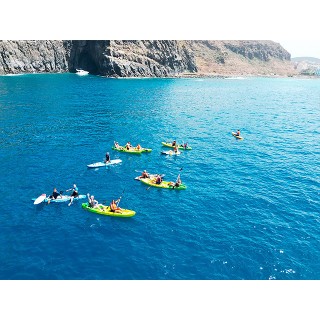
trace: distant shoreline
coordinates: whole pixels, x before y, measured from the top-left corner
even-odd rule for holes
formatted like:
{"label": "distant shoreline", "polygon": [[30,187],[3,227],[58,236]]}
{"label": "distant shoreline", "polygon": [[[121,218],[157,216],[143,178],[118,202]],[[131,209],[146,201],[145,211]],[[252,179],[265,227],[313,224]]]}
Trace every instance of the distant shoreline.
{"label": "distant shoreline", "polygon": [[[172,75],[165,77],[144,77],[140,76],[134,77],[135,76],[129,77],[111,76],[95,74],[90,74],[88,75],[112,79],[190,79],[195,78],[193,79],[201,78],[206,79],[204,78],[213,79],[226,79],[231,78],[235,79],[248,78],[287,78],[310,79],[320,79],[320,76],[312,75],[303,75],[299,74],[291,75],[281,75],[273,74],[275,75],[253,74],[207,74],[195,73],[197,74],[189,73],[182,73],[180,74]],[[77,74],[72,72],[40,72],[36,73],[27,73],[5,74],[0,74],[0,76],[18,76],[29,75],[64,74]]]}

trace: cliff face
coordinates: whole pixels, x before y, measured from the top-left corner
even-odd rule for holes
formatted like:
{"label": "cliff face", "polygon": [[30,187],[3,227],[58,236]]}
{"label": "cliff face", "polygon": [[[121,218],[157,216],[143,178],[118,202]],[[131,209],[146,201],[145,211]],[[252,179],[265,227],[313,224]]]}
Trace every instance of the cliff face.
{"label": "cliff face", "polygon": [[68,71],[68,65],[67,61],[69,46],[71,45],[70,41],[62,42],[64,41],[0,41],[0,74],[17,73],[31,73],[54,72],[64,72]]}
{"label": "cliff face", "polygon": [[177,76],[189,74],[200,75],[258,74],[275,74],[286,75],[295,73],[290,60],[290,54],[277,43],[270,41],[178,41],[172,40],[150,41],[91,40],[75,41],[0,41],[0,74],[15,73],[50,72],[75,72],[77,68],[86,70],[93,74],[118,77],[158,77]]}
{"label": "cliff face", "polygon": [[165,77],[186,71],[193,72],[197,71],[192,54],[184,45],[180,45],[177,41],[73,41],[69,65],[71,72],[80,67],[92,73],[100,74],[108,76],[130,77],[135,77],[139,76],[146,77]]}

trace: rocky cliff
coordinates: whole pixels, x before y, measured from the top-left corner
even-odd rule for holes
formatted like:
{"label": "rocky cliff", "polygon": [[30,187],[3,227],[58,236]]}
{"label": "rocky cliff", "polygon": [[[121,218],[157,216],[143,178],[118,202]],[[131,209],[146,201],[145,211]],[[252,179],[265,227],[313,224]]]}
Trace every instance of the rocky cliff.
{"label": "rocky cliff", "polygon": [[92,73],[109,76],[130,77],[128,76],[137,77],[164,77],[188,71],[193,72],[197,71],[192,54],[185,46],[177,41],[73,41],[69,65],[70,70],[73,71],[77,68],[82,68]]}
{"label": "rocky cliff", "polygon": [[291,75],[296,73],[290,61],[290,54],[277,43],[270,41],[184,41],[166,40],[156,41],[146,40],[142,41],[98,40],[92,40],[74,41],[0,41],[0,74],[16,73],[75,72],[77,68],[87,70],[93,74],[116,77],[160,77],[194,75],[243,75],[252,74],[271,75],[275,74],[284,75]]}
{"label": "rocky cliff", "polygon": [[[0,41],[0,74],[17,73],[30,73],[59,72],[66,72],[69,70],[68,65],[68,49],[68,42],[60,41],[40,41]],[[71,46],[71,42],[69,42],[69,46]]]}

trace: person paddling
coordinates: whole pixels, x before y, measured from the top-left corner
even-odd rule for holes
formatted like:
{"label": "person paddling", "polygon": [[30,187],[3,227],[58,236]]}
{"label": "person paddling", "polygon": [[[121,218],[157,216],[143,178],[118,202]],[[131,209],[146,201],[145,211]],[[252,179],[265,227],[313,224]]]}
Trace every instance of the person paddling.
{"label": "person paddling", "polygon": [[119,207],[118,206],[119,201],[120,203],[120,199],[116,200],[112,200],[110,204],[110,211],[113,212],[121,212],[122,209]]}
{"label": "person paddling", "polygon": [[236,136],[240,136],[240,130],[238,129],[236,133]]}
{"label": "person paddling", "polygon": [[70,206],[73,202],[74,198],[79,196],[78,189],[76,185],[77,184],[73,184],[73,187],[65,191],[70,191],[72,190],[71,198],[70,199],[70,203],[67,205]]}
{"label": "person paddling", "polygon": [[59,198],[62,199],[62,195],[63,191],[60,191],[60,193],[58,193],[56,187],[55,189],[54,187],[53,192],[48,198],[48,199],[47,203],[50,204],[50,200]]}
{"label": "person paddling", "polygon": [[141,175],[140,177],[139,175],[140,180],[142,177],[144,179],[145,178],[149,178],[149,173],[145,170],[144,170]]}
{"label": "person paddling", "polygon": [[184,143],[184,144],[179,145],[184,148],[186,150],[188,146],[188,143]]}
{"label": "person paddling", "polygon": [[176,141],[175,139],[172,143],[172,146],[176,146]]}
{"label": "person paddling", "polygon": [[157,175],[155,183],[157,184],[161,184],[162,180],[161,176],[159,175]]}
{"label": "person paddling", "polygon": [[56,188],[54,188],[53,191],[52,195],[49,196],[49,199],[56,199],[59,198],[57,197],[62,198],[62,191],[59,192],[61,193],[58,193]]}
{"label": "person paddling", "polygon": [[139,152],[141,149],[141,145],[139,143],[136,147],[136,148]]}
{"label": "person paddling", "polygon": [[175,184],[174,182],[170,182],[169,185],[173,187],[174,190],[175,187],[179,187],[182,183],[180,176],[180,173],[177,178]]}
{"label": "person paddling", "polygon": [[174,147],[174,150],[173,150],[176,155],[179,151],[178,148],[178,147],[176,144]]}
{"label": "person paddling", "polygon": [[130,142],[127,142],[127,144],[125,146],[126,149],[129,150],[130,150],[131,147],[132,149],[132,146]]}
{"label": "person paddling", "polygon": [[87,194],[89,207],[94,208],[98,207],[99,205],[98,201],[94,199],[94,197],[92,194],[91,197],[89,193]]}
{"label": "person paddling", "polygon": [[107,152],[106,155],[105,163],[110,163],[111,162],[109,152]]}

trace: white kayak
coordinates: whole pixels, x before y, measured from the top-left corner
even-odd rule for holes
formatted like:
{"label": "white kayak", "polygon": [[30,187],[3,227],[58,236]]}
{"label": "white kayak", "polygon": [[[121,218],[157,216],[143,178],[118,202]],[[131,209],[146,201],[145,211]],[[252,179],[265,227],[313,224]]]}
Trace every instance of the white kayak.
{"label": "white kayak", "polygon": [[243,137],[238,135],[234,132],[232,132],[232,134],[236,139],[243,140],[244,138]]}
{"label": "white kayak", "polygon": [[[51,199],[44,194],[40,196],[35,200],[34,204],[40,204],[38,203],[45,202],[55,202],[59,203],[62,202],[66,202],[70,201],[71,197],[71,196],[62,195],[60,198],[60,196],[56,199]],[[86,195],[79,195],[79,196],[74,198],[73,200],[83,199],[86,198]],[[32,200],[34,200],[33,198]],[[36,202],[37,200],[37,203]]]}
{"label": "white kayak", "polygon": [[123,161],[120,159],[114,159],[107,163],[103,162],[98,162],[91,164],[87,165],[88,168],[94,168],[103,167],[116,164],[120,163]]}
{"label": "white kayak", "polygon": [[182,153],[180,151],[176,152],[175,152],[171,150],[169,151],[162,151],[161,154],[170,155],[170,156],[175,155],[179,155]]}

